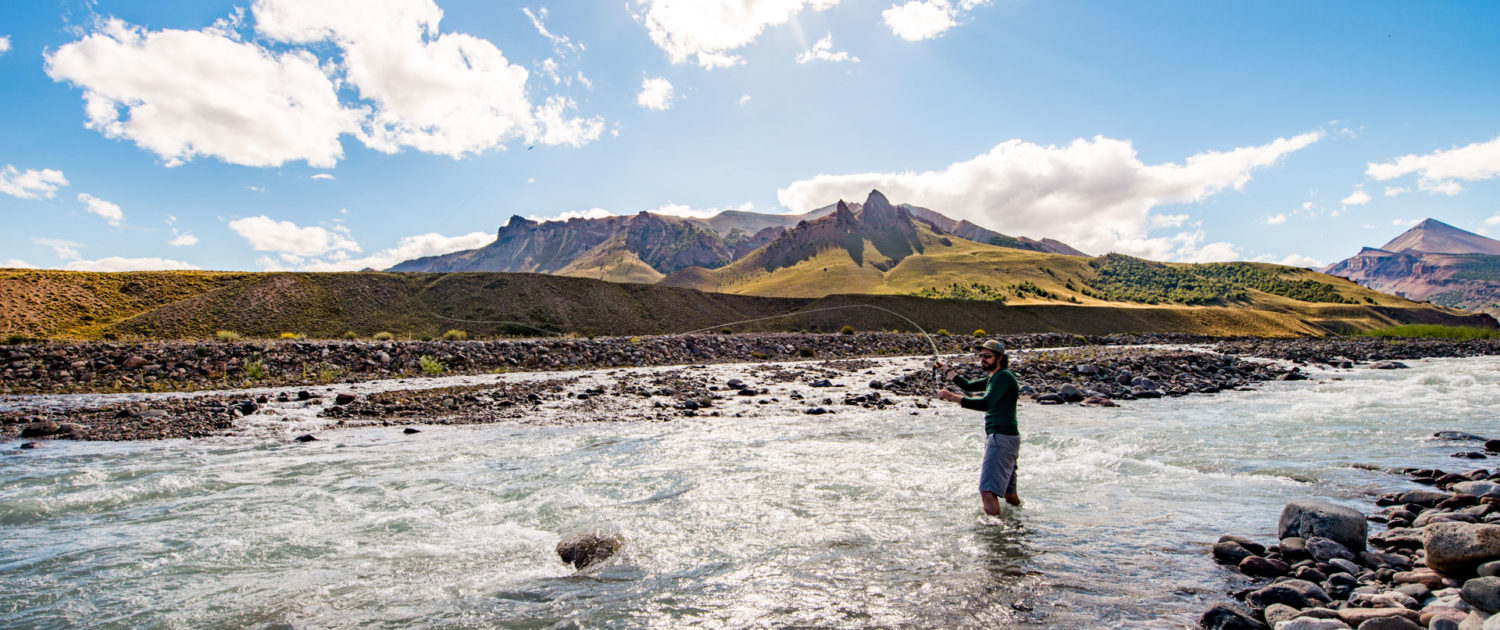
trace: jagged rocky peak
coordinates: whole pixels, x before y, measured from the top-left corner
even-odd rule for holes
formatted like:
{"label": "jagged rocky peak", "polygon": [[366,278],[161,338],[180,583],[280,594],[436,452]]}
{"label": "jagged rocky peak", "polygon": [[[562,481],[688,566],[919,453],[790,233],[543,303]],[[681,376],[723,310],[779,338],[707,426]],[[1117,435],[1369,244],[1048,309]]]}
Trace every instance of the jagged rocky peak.
{"label": "jagged rocky peak", "polygon": [[834,214],[835,218],[835,223],[840,224],[848,224],[854,221],[855,217],[845,201],[839,200],[836,210]]}
{"label": "jagged rocky peak", "polygon": [[538,227],[539,223],[518,215],[513,215],[509,220],[506,225],[501,228],[501,230],[507,229],[532,228]]}
{"label": "jagged rocky peak", "polygon": [[887,226],[892,225],[900,221],[903,210],[894,207],[884,195],[879,190],[872,190],[863,205],[860,218],[867,224],[873,226]]}

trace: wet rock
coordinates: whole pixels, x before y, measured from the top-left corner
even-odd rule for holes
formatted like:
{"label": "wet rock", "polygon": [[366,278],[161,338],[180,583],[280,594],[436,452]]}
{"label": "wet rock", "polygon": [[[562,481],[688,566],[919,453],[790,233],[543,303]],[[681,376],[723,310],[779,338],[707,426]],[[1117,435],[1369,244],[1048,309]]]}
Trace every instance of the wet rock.
{"label": "wet rock", "polygon": [[1442,430],[1434,433],[1432,437],[1440,440],[1463,441],[1477,441],[1482,442],[1487,439],[1471,433],[1454,430]]}
{"label": "wet rock", "polygon": [[1045,394],[1035,398],[1035,403],[1043,405],[1059,405],[1065,402],[1062,397],[1056,394]]}
{"label": "wet rock", "polygon": [[1279,519],[1278,528],[1280,538],[1295,537],[1309,538],[1316,536],[1332,539],[1352,551],[1364,551],[1366,547],[1367,525],[1364,515],[1353,509],[1321,501],[1301,500],[1288,503],[1284,508]]}
{"label": "wet rock", "polygon": [[1424,630],[1425,627],[1405,617],[1393,616],[1389,617],[1382,617],[1368,620],[1360,623],[1356,630]]}
{"label": "wet rock", "polygon": [[828,413],[828,410],[822,407],[813,407],[805,410],[805,415],[822,415]]}
{"label": "wet rock", "polygon": [[1279,542],[1279,548],[1283,558],[1290,562],[1295,562],[1311,558],[1305,539],[1301,537],[1293,536],[1282,538]]}
{"label": "wet rock", "polygon": [[832,387],[833,383],[828,379],[817,379],[808,384],[810,387],[819,388],[823,388]]}
{"label": "wet rock", "polygon": [[1500,452],[1500,439],[1490,439],[1485,442],[1484,447],[1486,451],[1491,452]]}
{"label": "wet rock", "polygon": [[1256,556],[1250,556],[1243,559],[1238,566],[1241,572],[1247,575],[1259,577],[1279,577],[1290,572],[1290,565],[1280,560]]}
{"label": "wet rock", "polygon": [[1409,366],[1403,363],[1396,361],[1388,361],[1378,361],[1373,363],[1368,367],[1371,369],[1382,370],[1407,369]]}
{"label": "wet rock", "polygon": [[743,380],[737,378],[733,378],[726,381],[726,386],[732,389],[740,389],[744,388],[745,384]]}
{"label": "wet rock", "polygon": [[1468,481],[1456,483],[1450,486],[1450,490],[1456,493],[1461,493],[1475,496],[1476,497],[1488,494],[1496,493],[1500,493],[1500,483],[1488,480],[1481,481]]}
{"label": "wet rock", "polygon": [[1362,572],[1360,566],[1349,560],[1338,557],[1328,559],[1326,563],[1330,571],[1341,572],[1351,575],[1358,575]]}
{"label": "wet rock", "polygon": [[1329,619],[1309,617],[1299,617],[1281,623],[1275,626],[1275,630],[1351,630],[1349,625],[1337,619]]}
{"label": "wet rock", "polygon": [[1414,622],[1418,621],[1420,617],[1418,612],[1402,608],[1343,608],[1338,611],[1339,619],[1357,628],[1366,621],[1388,617],[1403,617]]}
{"label": "wet rock", "polygon": [[1199,624],[1204,630],[1268,630],[1268,626],[1253,617],[1247,612],[1234,605],[1221,603],[1211,607],[1200,617]]}
{"label": "wet rock", "polygon": [[357,397],[353,394],[349,393],[340,393],[335,396],[334,404],[339,405],[346,405],[355,401]]}
{"label": "wet rock", "polygon": [[573,534],[561,540],[556,546],[555,551],[564,563],[573,565],[577,569],[583,569],[614,556],[623,546],[624,540],[616,534],[600,531],[586,531]]}
{"label": "wet rock", "polygon": [[1272,604],[1277,603],[1301,609],[1320,604],[1326,604],[1332,601],[1326,592],[1318,585],[1304,580],[1290,579],[1272,584],[1247,594],[1246,603],[1254,609],[1262,609]]}
{"label": "wet rock", "polygon": [[65,422],[41,421],[25,425],[20,432],[20,437],[25,438],[45,437],[76,438],[84,431],[80,425]]}
{"label": "wet rock", "polygon": [[1099,396],[1090,396],[1082,401],[1083,406],[1108,407],[1118,407],[1119,405],[1112,400],[1103,396]]}
{"label": "wet rock", "polygon": [[1235,566],[1239,566],[1241,562],[1247,558],[1252,557],[1257,555],[1236,542],[1232,541],[1223,541],[1214,545],[1211,552],[1215,560],[1220,563]]}
{"label": "wet rock", "polygon": [[250,415],[255,413],[259,410],[259,406],[256,402],[250,401],[245,401],[236,406],[242,415]]}
{"label": "wet rock", "polygon": [[412,427],[408,427],[403,430],[403,433],[409,435],[419,433],[422,431]]}
{"label": "wet rock", "polygon": [[301,443],[316,441],[322,441],[315,436],[311,434],[305,434],[295,438],[295,442],[303,442]]}
{"label": "wet rock", "polygon": [[1056,395],[1063,401],[1072,403],[1081,402],[1086,398],[1085,394],[1077,387],[1071,384],[1065,384],[1060,387]]}
{"label": "wet rock", "polygon": [[1252,553],[1252,555],[1264,555],[1266,552],[1266,547],[1248,538],[1240,536],[1226,534],[1219,538],[1218,542],[1233,542],[1238,544]]}
{"label": "wet rock", "polygon": [[36,442],[24,442],[19,445],[19,450],[29,450],[37,448],[41,445]]}

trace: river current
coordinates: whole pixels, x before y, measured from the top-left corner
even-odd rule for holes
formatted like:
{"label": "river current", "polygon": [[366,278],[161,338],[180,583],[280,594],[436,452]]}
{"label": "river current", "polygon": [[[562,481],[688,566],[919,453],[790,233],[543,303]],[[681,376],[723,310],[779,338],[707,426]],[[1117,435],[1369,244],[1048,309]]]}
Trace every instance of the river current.
{"label": "river current", "polygon": [[[0,626],[11,628],[373,628],[829,627],[1186,628],[1243,579],[1212,562],[1207,549],[1224,532],[1272,542],[1279,510],[1291,499],[1321,498],[1369,511],[1373,494],[1415,486],[1380,467],[1420,466],[1460,471],[1495,464],[1450,458],[1477,445],[1431,439],[1441,429],[1500,437],[1500,358],[1412,360],[1410,370],[1313,370],[1313,381],[1263,383],[1252,390],[1124,403],[1119,408],[1021,406],[1020,509],[998,519],[981,515],[975,485],[983,437],[981,415],[949,406],[873,410],[836,406],[837,413],[540,427],[511,424],[425,427],[415,436],[387,427],[324,432],[324,441],[302,444],[258,436],[134,443],[49,442],[30,452],[0,443]],[[604,565],[578,572],[560,562],[552,549],[564,535],[588,529],[615,531],[627,541],[624,552]]]}

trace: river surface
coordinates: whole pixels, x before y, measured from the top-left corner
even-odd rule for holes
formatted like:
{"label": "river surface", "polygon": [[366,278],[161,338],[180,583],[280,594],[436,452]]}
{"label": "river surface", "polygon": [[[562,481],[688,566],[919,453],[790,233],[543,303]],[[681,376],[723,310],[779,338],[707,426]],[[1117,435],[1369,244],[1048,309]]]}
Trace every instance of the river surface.
{"label": "river surface", "polygon": [[[999,519],[981,515],[976,490],[982,418],[957,407],[861,409],[839,406],[833,415],[784,414],[545,427],[510,424],[427,428],[413,436],[391,427],[324,432],[324,441],[300,444],[260,436],[138,443],[49,442],[30,452],[0,442],[0,628],[452,628],[828,627],[1192,628],[1200,612],[1242,583],[1237,574],[1213,564],[1207,549],[1224,532],[1272,542],[1279,510],[1291,499],[1324,498],[1369,512],[1373,494],[1415,485],[1371,467],[1420,466],[1460,471],[1495,464],[1450,458],[1477,445],[1430,439],[1437,430],[1500,434],[1500,358],[1410,361],[1412,369],[1313,371],[1314,381],[1268,383],[1246,391],[1127,403],[1117,408],[1023,406],[1019,487],[1026,506]],[[559,562],[552,548],[565,535],[594,527],[617,532],[628,541],[622,555],[580,573]]]}

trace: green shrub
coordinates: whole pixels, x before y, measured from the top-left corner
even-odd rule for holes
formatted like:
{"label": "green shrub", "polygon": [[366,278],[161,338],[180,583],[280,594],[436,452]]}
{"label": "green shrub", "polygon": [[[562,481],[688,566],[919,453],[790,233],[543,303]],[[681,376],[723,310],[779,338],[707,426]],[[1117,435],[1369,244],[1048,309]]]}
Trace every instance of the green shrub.
{"label": "green shrub", "polygon": [[260,380],[265,379],[268,373],[264,365],[264,361],[258,358],[247,361],[244,365],[242,369],[244,376],[252,380]]}
{"label": "green shrub", "polygon": [[321,365],[319,373],[319,380],[324,383],[329,383],[335,381],[344,377],[347,371],[341,366],[329,363],[325,363]]}
{"label": "green shrub", "polygon": [[280,334],[280,339],[285,340],[293,340],[293,341],[305,339],[305,335],[301,333],[285,332]]}
{"label": "green shrub", "polygon": [[445,366],[440,362],[428,355],[419,356],[419,364],[423,374],[429,376],[436,376],[442,374],[445,370]]}
{"label": "green shrub", "polygon": [[357,340],[359,337],[357,333],[351,330],[346,332],[343,336],[345,340]]}
{"label": "green shrub", "polygon": [[468,335],[466,331],[458,329],[451,329],[442,334],[442,339],[450,341],[456,341],[468,339]]}
{"label": "green shrub", "polygon": [[950,336],[950,332],[945,329],[939,329],[936,333],[937,336],[942,337],[946,337]]}
{"label": "green shrub", "polygon": [[1491,339],[1500,338],[1500,330],[1484,328],[1460,326],[1451,326],[1432,324],[1408,324],[1362,332],[1360,336],[1381,337],[1435,338],[1465,340],[1478,339]]}
{"label": "green shrub", "polygon": [[5,339],[5,343],[8,345],[17,345],[26,343],[32,341],[30,338],[25,335],[19,334],[8,334]]}
{"label": "green shrub", "polygon": [[720,330],[721,334],[726,334],[724,335],[733,334],[733,330],[730,328],[724,328]]}
{"label": "green shrub", "polygon": [[770,355],[764,352],[754,351],[750,353],[751,358],[762,360],[770,358]]}
{"label": "green shrub", "polygon": [[383,331],[375,333],[372,338],[377,341],[390,341],[394,339],[393,333]]}
{"label": "green shrub", "polygon": [[240,340],[241,335],[231,330],[218,330],[215,334],[216,339],[222,342],[231,343]]}
{"label": "green shrub", "polygon": [[816,353],[814,348],[805,346],[798,349],[799,356],[804,357],[814,357]]}
{"label": "green shrub", "polygon": [[988,333],[983,329],[975,329],[972,334],[973,337],[984,337]]}
{"label": "green shrub", "polygon": [[855,329],[849,325],[845,325],[840,330],[841,334],[847,335],[851,335],[855,333]]}
{"label": "green shrub", "polygon": [[633,336],[627,341],[633,345],[637,345],[641,343],[641,339],[637,336]]}
{"label": "green shrub", "polygon": [[424,333],[419,337],[423,341],[431,341],[435,339],[434,335],[430,333]]}

